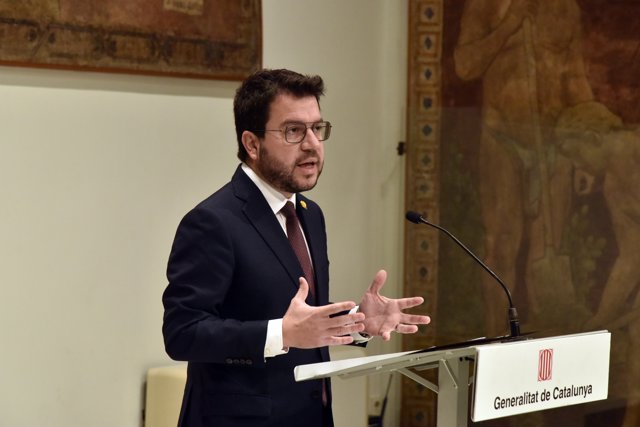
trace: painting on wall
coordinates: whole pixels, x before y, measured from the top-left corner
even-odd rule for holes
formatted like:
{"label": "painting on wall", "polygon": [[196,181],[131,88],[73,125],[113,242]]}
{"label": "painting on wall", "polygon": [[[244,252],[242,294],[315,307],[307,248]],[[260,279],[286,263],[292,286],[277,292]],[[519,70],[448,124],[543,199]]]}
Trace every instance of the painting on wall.
{"label": "painting on wall", "polygon": [[240,80],[261,67],[262,57],[261,0],[116,0],[108,1],[86,0],[0,0],[0,64],[66,69],[165,75],[202,78]]}
{"label": "painting on wall", "polygon": [[[640,425],[640,259],[636,249],[640,244],[640,94],[637,77],[640,73],[640,38],[632,27],[640,18],[640,1],[558,0],[480,2],[472,0],[410,0],[410,33],[406,209],[418,210],[453,233],[483,259],[509,287],[521,317],[522,329],[549,336],[605,329],[612,332],[609,400],[485,423],[491,425],[632,427]],[[405,231],[405,292],[426,296],[425,311],[433,315],[434,323],[413,337],[404,337],[405,350],[480,337],[506,334],[506,298],[500,286],[453,243],[435,231],[408,224]],[[403,383],[403,426],[433,425],[435,406],[429,392],[408,381]]]}

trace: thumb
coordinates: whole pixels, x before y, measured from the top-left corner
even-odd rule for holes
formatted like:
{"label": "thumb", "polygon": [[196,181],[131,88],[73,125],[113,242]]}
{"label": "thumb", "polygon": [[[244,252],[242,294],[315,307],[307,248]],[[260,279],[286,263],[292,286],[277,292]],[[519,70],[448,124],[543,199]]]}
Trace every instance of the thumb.
{"label": "thumb", "polygon": [[378,294],[379,292],[382,288],[386,280],[387,276],[387,274],[385,270],[381,270],[376,273],[376,274],[370,286],[369,287],[369,291]]}
{"label": "thumb", "polygon": [[304,302],[306,299],[308,295],[309,290],[309,286],[305,278],[300,276],[299,281],[299,287],[297,292],[294,298],[302,300]]}

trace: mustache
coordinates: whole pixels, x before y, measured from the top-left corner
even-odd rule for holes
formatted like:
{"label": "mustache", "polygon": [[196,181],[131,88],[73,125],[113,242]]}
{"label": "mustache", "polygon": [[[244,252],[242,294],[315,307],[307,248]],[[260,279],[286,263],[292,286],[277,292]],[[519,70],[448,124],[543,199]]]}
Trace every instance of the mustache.
{"label": "mustache", "polygon": [[315,162],[316,163],[320,163],[320,158],[316,152],[309,154],[299,157],[301,158],[296,159],[296,164],[305,163],[311,161]]}

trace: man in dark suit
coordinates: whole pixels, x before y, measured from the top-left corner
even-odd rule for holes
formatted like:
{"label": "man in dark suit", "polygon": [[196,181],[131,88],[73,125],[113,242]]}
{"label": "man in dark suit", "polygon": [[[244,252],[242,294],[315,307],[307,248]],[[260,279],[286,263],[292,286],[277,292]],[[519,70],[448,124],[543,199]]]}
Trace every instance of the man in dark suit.
{"label": "man in dark suit", "polygon": [[[323,141],[330,137],[331,125],[322,118],[318,104],[325,87],[320,76],[306,76],[287,70],[261,70],[245,80],[236,93],[234,108],[240,165],[230,182],[190,211],[179,225],[168,263],[169,284],[162,297],[165,309],[163,331],[167,353],[174,359],[188,361],[187,381],[179,423],[181,427],[292,426],[332,426],[330,382],[321,380],[295,383],[293,372],[295,366],[329,360],[328,346],[364,341],[370,336],[379,336],[388,341],[392,332],[416,333],[418,324],[428,324],[429,317],[405,314],[402,310],[421,304],[422,298],[389,299],[379,294],[386,278],[385,271],[379,271],[358,307],[354,302],[329,303],[329,266],[324,218],[319,206],[299,193],[313,188],[322,170],[324,157]],[[289,202],[291,211],[282,210]]]}

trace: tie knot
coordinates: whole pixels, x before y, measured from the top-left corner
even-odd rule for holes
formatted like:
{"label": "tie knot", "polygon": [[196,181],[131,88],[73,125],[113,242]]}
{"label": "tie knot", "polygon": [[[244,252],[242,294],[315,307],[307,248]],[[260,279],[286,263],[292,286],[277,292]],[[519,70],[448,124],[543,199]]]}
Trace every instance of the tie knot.
{"label": "tie knot", "polygon": [[297,218],[297,214],[294,206],[292,202],[291,201],[287,201],[283,208],[281,210],[282,214],[288,219]]}

